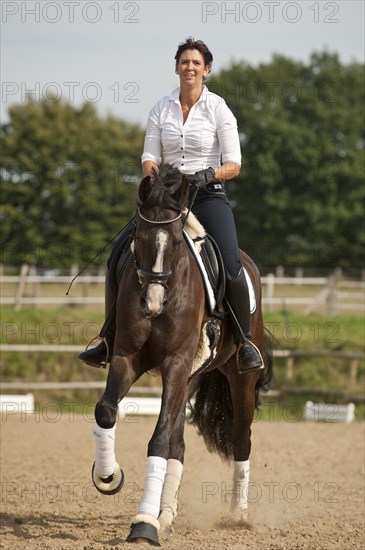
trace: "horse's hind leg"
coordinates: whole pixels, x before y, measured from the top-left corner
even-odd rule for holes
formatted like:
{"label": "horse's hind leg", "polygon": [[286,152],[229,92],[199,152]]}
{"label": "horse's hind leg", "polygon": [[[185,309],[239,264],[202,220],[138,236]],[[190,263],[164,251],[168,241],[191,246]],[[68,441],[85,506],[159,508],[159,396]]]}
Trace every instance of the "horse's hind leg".
{"label": "horse's hind leg", "polygon": [[109,372],[105,391],[95,408],[95,414],[96,424],[93,430],[95,445],[96,456],[92,471],[92,479],[95,486],[100,493],[112,495],[116,493],[122,488],[124,481],[124,475],[117,462],[115,456],[115,426],[118,409],[118,403],[128,391],[130,387],[139,376],[132,368],[132,363],[130,359],[115,356],[112,361]]}
{"label": "horse's hind leg", "polygon": [[247,522],[248,504],[248,495],[250,468],[249,458],[251,449],[251,425],[254,417],[255,409],[255,388],[259,373],[254,372],[243,375],[238,373],[237,369],[228,368],[225,372],[230,385],[233,409],[234,420],[233,427],[233,455],[234,459],[233,480],[233,486],[230,511],[231,517],[234,521],[241,522]]}

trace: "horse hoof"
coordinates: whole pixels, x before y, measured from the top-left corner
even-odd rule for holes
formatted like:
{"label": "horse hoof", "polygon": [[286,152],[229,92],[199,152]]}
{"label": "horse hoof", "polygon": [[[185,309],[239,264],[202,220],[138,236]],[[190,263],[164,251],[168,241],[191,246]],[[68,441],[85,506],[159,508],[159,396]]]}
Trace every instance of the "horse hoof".
{"label": "horse hoof", "polygon": [[140,523],[132,524],[130,532],[125,542],[132,543],[145,543],[156,546],[160,546],[157,528],[149,523],[141,522]]}
{"label": "horse hoof", "polygon": [[165,510],[162,510],[158,518],[158,520],[160,524],[160,533],[163,538],[168,538],[172,536],[174,532],[174,530],[172,524],[174,519],[174,515],[169,511]]}
{"label": "horse hoof", "polygon": [[174,531],[173,527],[172,525],[168,525],[162,526],[161,524],[161,528],[160,533],[162,538],[169,538],[173,535]]}
{"label": "horse hoof", "polygon": [[225,523],[228,525],[250,529],[250,524],[248,516],[248,510],[231,510],[229,515],[225,516]]}
{"label": "horse hoof", "polygon": [[92,480],[95,487],[99,492],[105,495],[113,495],[119,492],[122,488],[124,484],[124,474],[120,467],[118,463],[115,463],[115,469],[113,474],[107,478],[102,478],[98,476],[95,472],[95,461],[92,467]]}

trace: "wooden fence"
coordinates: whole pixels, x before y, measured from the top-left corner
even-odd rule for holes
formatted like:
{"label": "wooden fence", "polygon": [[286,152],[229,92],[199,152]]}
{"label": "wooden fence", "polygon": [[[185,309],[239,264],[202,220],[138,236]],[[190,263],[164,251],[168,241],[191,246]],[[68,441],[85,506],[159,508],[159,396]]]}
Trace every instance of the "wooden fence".
{"label": "wooden fence", "polygon": [[[272,311],[280,309],[294,309],[306,314],[316,311],[330,315],[338,314],[343,312],[357,314],[365,312],[365,280],[356,281],[344,279],[338,269],[327,277],[302,277],[302,270],[298,270],[295,277],[283,277],[279,268],[279,276],[272,274],[262,277],[263,293],[263,306],[265,311]],[[0,275],[0,281],[1,291],[0,304],[7,305],[13,305],[18,312],[25,305],[37,306],[64,305],[75,306],[102,305],[104,301],[104,275],[84,275],[77,278],[69,295],[66,296],[66,291],[75,271],[70,276],[48,275],[38,275],[32,267],[25,264],[21,267],[19,275]]]}
{"label": "wooden fence", "polygon": [[[359,393],[354,390],[358,384],[359,366],[365,359],[365,354],[359,353],[352,353],[329,350],[322,351],[300,350],[273,350],[274,358],[285,358],[285,378],[284,383],[281,387],[269,392],[270,397],[293,393],[326,394],[335,395],[353,401],[363,401],[365,397],[364,393]],[[342,360],[348,368],[348,380],[346,386],[340,389],[336,388],[306,387],[293,385],[294,374],[302,357],[329,357],[335,360]],[[90,389],[101,388],[105,387],[105,382],[81,382],[4,382],[0,383],[0,391],[28,390]],[[1,344],[0,352],[21,352],[25,353],[36,352],[78,353],[83,350],[85,346],[73,345],[38,345],[16,344]],[[160,389],[152,388],[140,388],[136,387],[135,390],[149,395],[159,393]]]}

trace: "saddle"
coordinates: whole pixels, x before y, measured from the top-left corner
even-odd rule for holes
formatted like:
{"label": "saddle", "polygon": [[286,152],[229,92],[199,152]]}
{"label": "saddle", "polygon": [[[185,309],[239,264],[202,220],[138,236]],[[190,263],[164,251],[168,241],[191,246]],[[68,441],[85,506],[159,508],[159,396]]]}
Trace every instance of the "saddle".
{"label": "saddle", "polygon": [[[221,320],[227,317],[226,308],[224,303],[226,280],[225,268],[220,251],[215,241],[209,234],[199,235],[191,237],[188,232],[184,230],[184,236],[191,252],[195,258],[203,279],[207,301],[209,315],[213,318]],[[132,254],[130,247],[133,237],[131,227],[126,237],[113,252],[109,260],[108,265],[110,273],[110,286],[116,297],[118,290],[118,286],[124,269]],[[245,268],[244,268],[250,296],[250,305],[251,313],[255,312],[256,306],[255,295],[251,280]]]}
{"label": "saddle", "polygon": [[188,232],[184,231],[184,237],[192,253],[196,260],[202,276],[204,283],[209,313],[211,317],[219,319],[225,319],[225,314],[223,302],[225,291],[226,280],[224,263],[219,249],[213,238],[207,234],[203,237],[198,236],[193,239],[189,236]]}
{"label": "saddle", "polygon": [[[214,359],[220,335],[220,329],[218,321],[228,318],[227,309],[230,305],[226,303],[225,295],[226,279],[226,271],[220,251],[214,239],[206,233],[197,232],[192,228],[183,231],[185,240],[198,265],[204,283],[207,305],[210,318],[202,329],[201,338],[190,376],[194,376],[204,371]],[[133,239],[132,223],[123,239],[113,251],[109,260],[108,265],[110,274],[109,279],[112,291],[117,296],[118,288],[124,269],[132,255],[131,246]],[[250,297],[250,305],[251,313],[255,312],[256,306],[255,295],[251,280],[246,270],[245,271]],[[111,324],[115,315],[115,305],[105,323],[103,329]]]}

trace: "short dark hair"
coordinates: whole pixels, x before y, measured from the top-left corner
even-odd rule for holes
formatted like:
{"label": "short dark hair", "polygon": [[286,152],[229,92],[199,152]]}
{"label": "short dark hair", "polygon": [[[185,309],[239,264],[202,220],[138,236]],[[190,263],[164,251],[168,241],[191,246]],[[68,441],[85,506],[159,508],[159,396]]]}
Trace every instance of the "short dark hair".
{"label": "short dark hair", "polygon": [[195,41],[193,37],[188,37],[185,41],[179,45],[176,53],[175,58],[176,62],[179,62],[181,56],[184,51],[188,49],[195,49],[199,51],[202,55],[204,57],[204,61],[205,65],[211,66],[213,61],[213,56],[206,44],[200,40]]}

